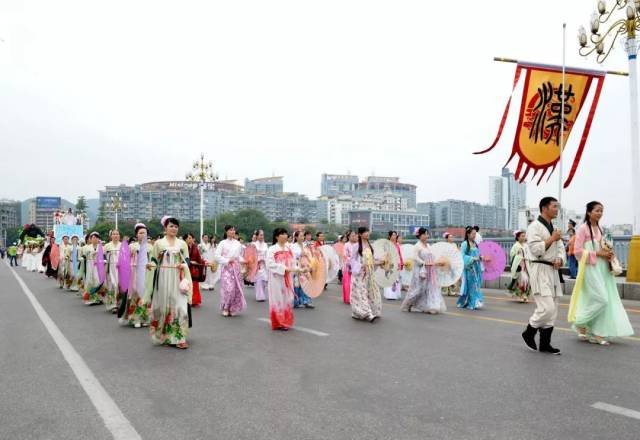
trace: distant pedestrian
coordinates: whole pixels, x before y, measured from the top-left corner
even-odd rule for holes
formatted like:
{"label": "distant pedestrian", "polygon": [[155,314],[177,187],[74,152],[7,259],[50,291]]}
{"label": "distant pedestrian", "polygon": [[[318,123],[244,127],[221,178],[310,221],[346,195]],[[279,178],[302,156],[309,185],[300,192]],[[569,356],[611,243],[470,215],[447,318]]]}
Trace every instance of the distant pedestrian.
{"label": "distant pedestrian", "polygon": [[382,263],[374,259],[374,251],[369,241],[369,229],[366,227],[359,227],[358,232],[358,242],[350,259],[350,264],[352,276],[351,280],[350,301],[353,319],[365,320],[372,323],[381,316],[382,308],[382,304],[380,290],[375,280],[374,275],[375,267]]}
{"label": "distant pedestrian", "polygon": [[10,264],[10,266],[18,266],[17,257],[18,250],[15,242],[8,248],[7,253],[9,258]]}
{"label": "distant pedestrian", "polygon": [[578,276],[571,299],[569,314],[569,321],[573,323],[580,339],[596,344],[609,345],[608,338],[621,337],[633,335],[634,331],[619,296],[611,265],[615,255],[612,250],[612,241],[604,235],[599,225],[603,212],[603,205],[599,202],[594,201],[587,204],[584,222],[579,228],[576,234],[575,245],[575,253],[580,262]]}
{"label": "distant pedestrian", "polygon": [[508,290],[522,302],[527,302],[530,294],[529,280],[526,265],[525,256],[526,234],[524,231],[516,231],[514,235],[515,242],[510,251],[511,276],[512,280]]}
{"label": "distant pedestrian", "polygon": [[574,229],[569,229],[568,234],[569,238],[567,246],[567,251],[570,276],[571,279],[576,279],[578,271],[578,262],[575,256],[575,249],[576,233]]}

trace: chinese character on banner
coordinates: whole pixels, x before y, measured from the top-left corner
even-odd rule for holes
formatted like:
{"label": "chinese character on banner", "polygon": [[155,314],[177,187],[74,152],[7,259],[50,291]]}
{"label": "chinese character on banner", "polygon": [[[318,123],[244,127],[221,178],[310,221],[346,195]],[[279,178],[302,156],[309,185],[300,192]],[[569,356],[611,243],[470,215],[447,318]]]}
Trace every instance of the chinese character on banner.
{"label": "chinese character on banner", "polygon": [[[560,145],[566,146],[569,137],[591,87],[594,78],[597,82],[596,87],[580,142],[568,176],[564,184],[565,188],[569,186],[574,176],[582,156],[605,78],[605,72],[592,71],[566,68],[564,86],[561,67],[518,63],[514,80],[513,89],[514,91],[523,71],[526,71],[521,107],[512,151],[507,164],[517,157],[518,161],[515,174],[515,178],[522,183],[533,170],[533,178],[538,177],[537,184],[541,182],[547,173],[551,176],[560,158]],[[473,154],[483,154],[492,150],[497,144],[502,134],[511,103],[511,97],[507,103],[496,138],[490,148]],[[563,142],[561,142],[561,128],[564,124]],[[564,121],[562,117],[562,105],[564,97]]]}

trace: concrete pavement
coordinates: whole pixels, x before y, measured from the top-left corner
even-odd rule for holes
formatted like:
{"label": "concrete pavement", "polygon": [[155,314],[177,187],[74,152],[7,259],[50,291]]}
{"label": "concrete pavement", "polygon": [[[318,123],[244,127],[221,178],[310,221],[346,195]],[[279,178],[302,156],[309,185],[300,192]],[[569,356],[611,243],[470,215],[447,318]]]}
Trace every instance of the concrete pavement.
{"label": "concrete pavement", "polygon": [[[502,291],[488,290],[486,310],[472,312],[454,309],[455,298],[447,298],[450,314],[437,316],[400,313],[399,302],[385,302],[382,319],[373,324],[351,320],[349,307],[341,303],[338,285],[333,285],[316,303],[316,310],[296,310],[296,325],[329,335],[325,336],[294,330],[287,333],[274,332],[260,319],[268,317],[266,303],[255,303],[252,288],[245,291],[250,308],[243,315],[229,320],[217,314],[217,293],[204,292],[204,306],[194,310],[194,325],[189,338],[191,348],[185,351],[152,346],[145,330],[120,327],[104,307],[86,307],[75,294],[58,290],[52,281],[19,268],[17,272],[143,439],[265,439],[270,438],[315,439],[638,439],[640,420],[595,409],[591,406],[598,401],[640,412],[640,382],[636,376],[640,358],[640,338],[634,337],[604,348],[581,342],[569,331],[556,331],[553,342],[563,350],[563,356],[542,355],[525,350],[520,334],[534,306],[510,301]],[[1,356],[0,439],[92,439],[113,438],[5,264],[0,264]],[[636,331],[640,330],[640,303],[625,302]],[[564,307],[558,327],[568,329]]]}

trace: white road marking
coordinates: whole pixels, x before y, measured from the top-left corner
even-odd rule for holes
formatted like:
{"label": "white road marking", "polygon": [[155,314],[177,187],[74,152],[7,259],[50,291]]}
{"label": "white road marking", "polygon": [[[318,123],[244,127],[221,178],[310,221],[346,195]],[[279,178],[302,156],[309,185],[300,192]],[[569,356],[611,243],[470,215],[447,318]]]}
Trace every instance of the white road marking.
{"label": "white road marking", "polygon": [[[303,327],[295,326],[292,327],[292,329],[298,331],[304,332],[318,336],[324,337],[329,336],[329,335],[330,334],[319,331]],[[257,320],[264,322],[271,323],[271,320],[266,318],[257,318]]]}
{"label": "white road marking", "polygon": [[601,402],[596,402],[590,407],[597,409],[609,412],[615,414],[624,416],[635,419],[640,420],[640,412],[630,409],[622,407]]}
{"label": "white road marking", "polygon": [[12,267],[9,268],[29,300],[36,313],[51,336],[74,373],[80,384],[88,396],[103,420],[106,427],[111,433],[115,440],[141,440],[140,436],[92,372],[83,359],[66,338],[35,297],[28,287]]}

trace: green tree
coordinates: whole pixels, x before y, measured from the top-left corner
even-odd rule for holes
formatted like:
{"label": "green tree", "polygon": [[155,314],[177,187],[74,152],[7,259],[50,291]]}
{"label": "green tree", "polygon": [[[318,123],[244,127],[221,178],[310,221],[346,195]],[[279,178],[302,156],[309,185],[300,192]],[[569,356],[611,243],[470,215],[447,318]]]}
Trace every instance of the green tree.
{"label": "green tree", "polygon": [[81,212],[85,213],[87,209],[86,199],[85,196],[79,196],[75,205],[75,207],[76,213]]}
{"label": "green tree", "polygon": [[108,213],[107,208],[105,203],[104,202],[100,204],[96,224],[105,223],[108,219]]}

